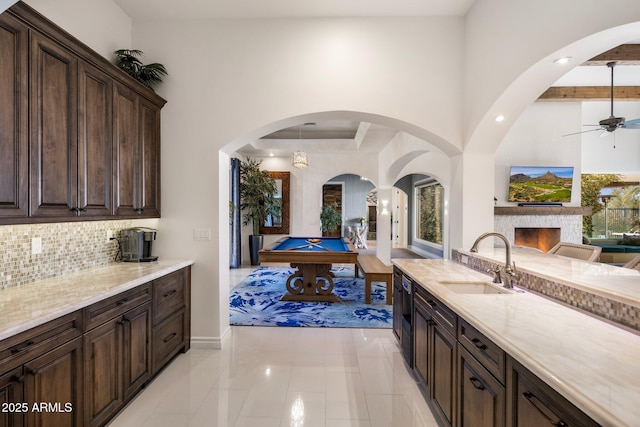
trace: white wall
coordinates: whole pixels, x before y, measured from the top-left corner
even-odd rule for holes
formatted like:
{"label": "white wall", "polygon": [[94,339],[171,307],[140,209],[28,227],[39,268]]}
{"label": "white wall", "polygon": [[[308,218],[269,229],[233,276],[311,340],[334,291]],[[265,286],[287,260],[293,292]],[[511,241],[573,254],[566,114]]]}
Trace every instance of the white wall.
{"label": "white wall", "polygon": [[[27,4],[51,20],[88,46],[109,60],[113,60],[113,52],[118,49],[136,48],[131,45],[132,30],[131,19],[112,0],[93,0],[89,1],[71,0],[24,0]],[[143,63],[156,62],[162,62],[146,57],[142,57]]]}
{"label": "white wall", "polygon": [[567,206],[580,206],[581,144],[581,136],[562,137],[562,135],[580,131],[581,115],[580,103],[567,102],[536,102],[522,113],[506,135],[495,154],[495,180],[494,193],[499,205],[516,205],[507,201],[510,166],[574,166],[574,172],[573,189],[571,203],[566,203]]}

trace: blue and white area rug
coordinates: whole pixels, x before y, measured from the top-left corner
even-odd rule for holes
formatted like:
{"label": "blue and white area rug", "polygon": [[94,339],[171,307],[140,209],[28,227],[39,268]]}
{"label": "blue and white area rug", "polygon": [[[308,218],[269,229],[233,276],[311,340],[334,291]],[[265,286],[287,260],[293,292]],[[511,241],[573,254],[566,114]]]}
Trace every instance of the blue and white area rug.
{"label": "blue and white area rug", "polygon": [[345,267],[336,267],[332,270],[335,274],[333,291],[343,302],[313,302],[279,301],[286,292],[286,280],[295,269],[276,267],[259,267],[230,291],[230,325],[259,326],[340,327],[349,328],[392,328],[392,305],[385,305],[386,287],[384,283],[372,282],[371,304],[364,304],[365,285],[363,278],[354,278],[353,268]]}

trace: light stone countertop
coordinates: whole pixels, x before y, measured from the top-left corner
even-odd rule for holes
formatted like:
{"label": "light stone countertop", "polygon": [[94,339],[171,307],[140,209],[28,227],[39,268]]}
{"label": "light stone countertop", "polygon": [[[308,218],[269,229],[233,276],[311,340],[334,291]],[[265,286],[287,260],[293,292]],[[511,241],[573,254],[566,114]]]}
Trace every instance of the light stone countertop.
{"label": "light stone countertop", "polygon": [[4,339],[85,307],[109,297],[143,284],[193,264],[193,261],[162,259],[156,262],[134,263],[113,263],[106,266],[91,268],[67,275],[42,280],[0,291],[0,339]]}
{"label": "light stone countertop", "polygon": [[[516,265],[516,270],[525,271],[556,282],[636,307],[640,307],[640,271],[596,262],[587,262],[567,257],[539,252],[525,248],[514,247],[512,251],[512,260]],[[505,265],[505,248],[481,248],[477,254],[462,250],[458,250],[462,255],[466,254],[492,261]]]}
{"label": "light stone countertop", "polygon": [[[619,427],[623,426],[638,427],[640,423],[640,335],[623,329],[550,300],[528,292],[503,294],[462,294],[453,292],[438,281],[491,281],[490,277],[450,260],[393,259],[393,263],[532,372],[603,426]],[[553,270],[550,264],[547,260],[548,270]]]}

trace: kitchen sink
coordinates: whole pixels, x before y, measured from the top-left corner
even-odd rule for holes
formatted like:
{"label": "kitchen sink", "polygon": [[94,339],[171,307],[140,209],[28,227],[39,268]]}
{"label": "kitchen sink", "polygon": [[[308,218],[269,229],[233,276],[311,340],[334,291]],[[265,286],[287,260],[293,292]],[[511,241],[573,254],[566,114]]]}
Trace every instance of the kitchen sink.
{"label": "kitchen sink", "polygon": [[499,284],[495,284],[484,281],[440,281],[439,283],[445,286],[450,290],[456,293],[465,294],[507,294],[505,295],[513,294],[515,290],[504,288]]}

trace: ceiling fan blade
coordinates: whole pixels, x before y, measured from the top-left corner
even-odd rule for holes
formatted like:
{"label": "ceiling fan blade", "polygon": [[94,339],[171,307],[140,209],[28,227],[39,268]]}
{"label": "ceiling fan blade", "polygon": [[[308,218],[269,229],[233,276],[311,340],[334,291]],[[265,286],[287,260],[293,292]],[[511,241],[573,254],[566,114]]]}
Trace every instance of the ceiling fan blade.
{"label": "ceiling fan blade", "polygon": [[625,122],[625,128],[630,129],[640,129],[640,119],[635,119],[633,120],[629,120]]}
{"label": "ceiling fan blade", "polygon": [[564,137],[576,135],[590,132],[599,131],[604,131],[604,133],[608,133],[604,128],[600,127],[594,129],[577,132],[562,135],[563,138]]}

